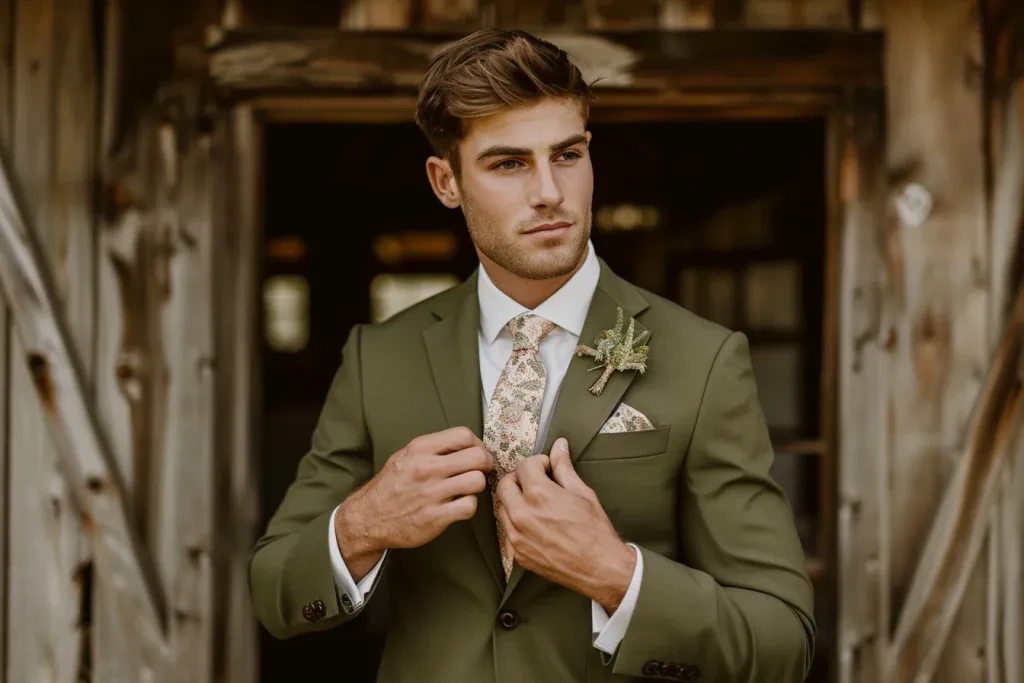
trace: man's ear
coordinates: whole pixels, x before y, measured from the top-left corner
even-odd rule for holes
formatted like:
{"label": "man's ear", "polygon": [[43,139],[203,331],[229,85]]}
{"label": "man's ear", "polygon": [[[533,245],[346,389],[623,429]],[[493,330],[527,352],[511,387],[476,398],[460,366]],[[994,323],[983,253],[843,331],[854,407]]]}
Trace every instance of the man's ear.
{"label": "man's ear", "polygon": [[461,204],[461,193],[449,160],[435,156],[430,156],[426,162],[426,171],[432,190],[445,207],[452,209],[458,208]]}

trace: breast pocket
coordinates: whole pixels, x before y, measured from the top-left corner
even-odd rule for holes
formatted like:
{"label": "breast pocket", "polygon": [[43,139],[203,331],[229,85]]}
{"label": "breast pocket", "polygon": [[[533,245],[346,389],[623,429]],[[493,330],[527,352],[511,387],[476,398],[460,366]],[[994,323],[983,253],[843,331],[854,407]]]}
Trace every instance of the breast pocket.
{"label": "breast pocket", "polygon": [[621,460],[644,457],[661,454],[667,450],[669,439],[670,426],[667,425],[656,429],[631,432],[597,434],[592,440],[580,457],[578,462],[603,461]]}
{"label": "breast pocket", "polygon": [[675,515],[681,454],[669,449],[670,426],[645,431],[601,434],[596,436],[574,465],[579,476],[593,490],[616,530],[626,538],[662,552],[673,550],[677,521]]}

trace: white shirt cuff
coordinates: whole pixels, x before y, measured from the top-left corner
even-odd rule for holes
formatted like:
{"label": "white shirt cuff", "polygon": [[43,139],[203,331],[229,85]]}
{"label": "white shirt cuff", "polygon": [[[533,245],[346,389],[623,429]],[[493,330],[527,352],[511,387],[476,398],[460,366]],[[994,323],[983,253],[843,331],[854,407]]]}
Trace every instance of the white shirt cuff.
{"label": "white shirt cuff", "polygon": [[329,529],[329,548],[334,580],[340,598],[348,594],[352,604],[353,609],[360,607],[364,601],[365,595],[374,582],[387,554],[386,550],[381,558],[360,582],[355,582],[342,557],[335,532],[335,519],[337,508],[331,514]]}
{"label": "white shirt cuff", "polygon": [[636,564],[630,584],[620,604],[614,613],[609,617],[604,608],[596,601],[592,601],[592,617],[594,640],[594,646],[609,655],[614,654],[625,635],[637,603],[643,572],[643,559],[640,550],[633,544],[628,544],[634,549],[636,556]]}

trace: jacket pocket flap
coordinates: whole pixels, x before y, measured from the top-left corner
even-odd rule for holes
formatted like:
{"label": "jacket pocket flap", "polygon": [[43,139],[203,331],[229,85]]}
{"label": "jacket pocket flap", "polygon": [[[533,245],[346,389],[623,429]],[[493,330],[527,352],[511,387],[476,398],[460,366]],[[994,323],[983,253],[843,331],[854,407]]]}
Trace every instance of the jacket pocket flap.
{"label": "jacket pocket flap", "polygon": [[660,454],[667,450],[670,430],[670,426],[666,425],[655,429],[627,432],[614,432],[597,434],[592,440],[580,457],[578,461],[613,460],[622,460]]}

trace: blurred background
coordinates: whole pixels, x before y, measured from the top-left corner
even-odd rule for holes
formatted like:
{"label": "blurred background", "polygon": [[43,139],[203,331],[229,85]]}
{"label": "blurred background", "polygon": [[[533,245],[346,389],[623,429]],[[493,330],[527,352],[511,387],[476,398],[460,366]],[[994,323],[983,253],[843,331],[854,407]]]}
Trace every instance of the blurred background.
{"label": "blurred background", "polygon": [[1024,6],[1007,0],[444,0],[0,0],[0,284],[0,445],[0,681],[206,681],[256,683],[329,678],[345,666],[349,682],[372,682],[387,628],[387,581],[361,616],[338,629],[281,642],[256,625],[247,597],[247,552],[295,476],[351,326],[382,319],[467,277],[478,263],[460,213],[444,209],[429,190],[423,164],[430,148],[413,122],[415,88],[432,53],[483,25],[525,28],[562,46],[598,88],[592,121],[595,182],[593,242],[599,255],[624,278],[746,335],[776,454],[774,474],[789,496],[815,588],[819,637],[811,681],[819,683],[1022,683],[1024,509],[1022,223],[1024,188]]}

